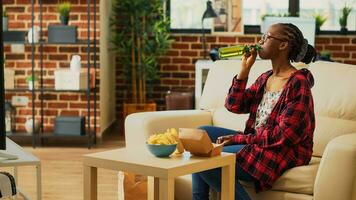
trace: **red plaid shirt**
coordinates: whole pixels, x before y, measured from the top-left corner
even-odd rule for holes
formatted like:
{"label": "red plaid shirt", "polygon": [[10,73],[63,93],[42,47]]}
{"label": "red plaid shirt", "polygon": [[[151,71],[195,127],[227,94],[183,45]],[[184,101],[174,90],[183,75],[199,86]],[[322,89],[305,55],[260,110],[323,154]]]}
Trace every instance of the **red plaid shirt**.
{"label": "red plaid shirt", "polygon": [[309,164],[312,155],[313,139],[313,134],[315,126],[315,121],[313,99],[311,89],[314,83],[313,77],[309,70],[305,69],[301,69],[293,73],[285,85],[277,103],[274,107],[265,125],[254,130],[254,123],[258,106],[262,98],[268,77],[273,73],[272,70],[266,72],[261,75],[250,88],[246,89],[247,80],[240,80],[235,77],[234,78],[224,105],[230,112],[237,113],[250,113],[244,132],[238,132],[234,137],[234,142],[238,144],[247,144],[241,151],[237,153],[237,163],[245,170],[257,180],[256,187],[257,192],[262,190],[271,188],[273,183],[288,169],[297,166]]}

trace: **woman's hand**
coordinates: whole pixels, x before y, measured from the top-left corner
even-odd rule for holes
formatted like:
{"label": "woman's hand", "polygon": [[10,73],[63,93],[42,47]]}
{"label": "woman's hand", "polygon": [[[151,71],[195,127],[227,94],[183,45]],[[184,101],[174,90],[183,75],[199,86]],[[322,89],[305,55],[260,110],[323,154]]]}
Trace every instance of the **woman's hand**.
{"label": "woman's hand", "polygon": [[233,136],[235,135],[225,135],[227,136],[222,136],[218,137],[216,143],[219,144],[223,144],[224,146],[228,145],[233,144]]}
{"label": "woman's hand", "polygon": [[241,68],[240,73],[239,73],[237,78],[240,79],[247,79],[247,78],[249,74],[250,70],[255,62],[257,55],[257,53],[255,49],[252,49],[250,53],[246,54],[243,55],[241,64]]}
{"label": "woman's hand", "polygon": [[257,55],[257,53],[255,49],[253,48],[250,53],[247,53],[243,55],[242,60],[242,68],[247,69],[251,69],[251,68],[255,62]]}

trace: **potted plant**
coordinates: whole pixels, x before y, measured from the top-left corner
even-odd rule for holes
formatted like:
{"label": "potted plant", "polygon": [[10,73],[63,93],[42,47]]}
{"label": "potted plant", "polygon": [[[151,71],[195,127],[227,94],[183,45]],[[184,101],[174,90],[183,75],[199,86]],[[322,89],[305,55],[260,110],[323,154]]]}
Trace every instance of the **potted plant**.
{"label": "potted plant", "polygon": [[348,30],[347,27],[347,23],[348,17],[352,10],[352,7],[348,7],[345,3],[345,6],[342,8],[340,17],[339,18],[339,23],[341,28],[340,31],[341,33],[346,34]]}
{"label": "potted plant", "polygon": [[126,93],[131,97],[128,102],[124,102],[124,117],[129,114],[137,111],[156,110],[156,104],[148,102],[147,97],[152,93],[152,84],[158,80],[158,58],[167,51],[170,46],[171,41],[169,33],[169,22],[163,11],[163,1],[159,0],[120,0],[115,3],[113,10],[113,14],[111,24],[113,31],[113,36],[111,40],[115,50],[120,59],[117,59],[123,70],[123,77],[126,83],[130,88]]}
{"label": "potted plant", "polygon": [[70,12],[71,10],[71,3],[69,2],[63,2],[58,5],[58,8],[57,8],[60,15],[60,20],[63,26],[64,25],[68,25]]}
{"label": "potted plant", "polygon": [[319,34],[320,33],[320,29],[322,25],[326,22],[327,18],[328,17],[326,17],[321,14],[318,13],[314,14],[314,16],[316,25],[315,30],[316,34]]}
{"label": "potted plant", "polygon": [[35,84],[36,86],[36,80],[37,82],[38,78],[35,74],[35,76],[31,75],[26,77],[26,81],[28,84],[29,90],[33,90],[34,86]]}
{"label": "potted plant", "polygon": [[3,12],[2,20],[3,22],[2,27],[3,31],[8,31],[8,15],[5,9]]}

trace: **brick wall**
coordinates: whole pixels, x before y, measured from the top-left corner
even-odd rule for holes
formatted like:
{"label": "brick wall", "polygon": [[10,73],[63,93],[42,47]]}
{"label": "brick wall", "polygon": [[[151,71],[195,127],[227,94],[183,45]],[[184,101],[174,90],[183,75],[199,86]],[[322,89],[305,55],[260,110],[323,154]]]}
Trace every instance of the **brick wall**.
{"label": "brick wall", "polygon": [[[165,94],[168,90],[177,91],[194,91],[195,77],[195,62],[199,59],[203,59],[203,53],[202,49],[201,38],[199,34],[173,34],[173,39],[175,40],[167,54],[160,59],[160,72],[161,78],[159,83],[155,85],[152,99],[158,103],[158,110],[165,110],[165,102],[164,100]],[[316,49],[319,51],[324,50],[328,50],[332,53],[332,57],[335,61],[352,64],[356,64],[356,36],[318,36],[316,39]],[[242,43],[245,44],[251,44],[256,43],[260,40],[260,35],[245,35],[233,37],[225,36],[215,36],[211,35],[207,37],[207,49],[209,50],[215,47],[225,46]],[[125,99],[125,85],[120,76],[122,72],[119,66],[117,68],[117,90],[116,94],[117,100],[117,105],[116,109],[118,118],[122,118],[122,103]]]}
{"label": "brick wall", "polygon": [[[41,97],[40,92],[36,92],[35,99],[35,111],[36,119],[40,119],[40,98],[44,98],[44,131],[49,132],[53,130],[53,123],[56,116],[62,115],[67,116],[71,115],[78,116],[87,116],[87,97],[85,93],[65,92],[55,92],[46,92]],[[87,44],[56,45],[52,44],[45,44],[43,47],[43,79],[44,87],[54,88],[54,70],[60,68],[69,68],[69,63],[72,55],[76,54],[81,56],[82,64],[82,69],[87,67]],[[31,44],[25,44],[25,53],[12,53],[11,48],[11,44],[5,44],[5,67],[15,71],[15,88],[26,88],[27,84],[24,77],[31,75]],[[31,26],[31,0],[3,0],[4,8],[7,12],[9,16],[9,30],[15,30],[28,31]],[[87,0],[69,0],[72,4],[72,8],[69,25],[73,25],[78,26],[78,40],[86,40],[88,35],[87,28],[88,27],[87,20]],[[47,27],[50,25],[59,24],[59,16],[56,9],[59,0],[43,0],[42,17],[43,21],[42,25],[43,29],[43,39],[47,40]],[[29,97],[30,103],[26,106],[20,107],[16,107],[16,131],[23,132],[26,118],[32,116],[31,92],[16,92],[6,91],[6,99],[10,100],[13,95]],[[99,43],[98,39],[100,35],[99,28],[99,0],[96,1],[97,20],[96,24],[97,52],[97,68],[100,68],[99,59]],[[40,45],[36,45],[35,50],[35,73],[40,75]],[[40,26],[40,11],[39,0],[35,1],[35,25]],[[91,39],[94,40],[94,17],[93,13],[94,7],[92,0],[91,7]],[[93,108],[94,104],[91,100],[91,127],[94,127]],[[97,132],[100,131],[99,117],[97,117]],[[91,67],[93,67],[93,61],[94,55],[92,52],[91,57]],[[99,92],[98,90],[97,107],[99,108]],[[98,69],[95,77],[99,78]],[[98,108],[97,116],[101,116]],[[93,101],[94,96],[90,97]],[[97,79],[97,85],[99,84]]]}

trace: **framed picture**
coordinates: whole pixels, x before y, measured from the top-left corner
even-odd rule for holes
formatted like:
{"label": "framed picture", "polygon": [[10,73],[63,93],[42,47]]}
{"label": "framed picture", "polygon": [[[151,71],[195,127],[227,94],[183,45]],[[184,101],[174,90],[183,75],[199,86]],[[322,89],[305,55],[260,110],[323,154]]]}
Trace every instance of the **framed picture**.
{"label": "framed picture", "polygon": [[212,33],[215,34],[221,34],[232,35],[243,34],[242,8],[242,0],[214,0],[214,8],[218,17],[213,19]]}

